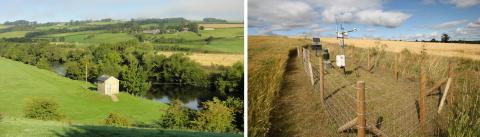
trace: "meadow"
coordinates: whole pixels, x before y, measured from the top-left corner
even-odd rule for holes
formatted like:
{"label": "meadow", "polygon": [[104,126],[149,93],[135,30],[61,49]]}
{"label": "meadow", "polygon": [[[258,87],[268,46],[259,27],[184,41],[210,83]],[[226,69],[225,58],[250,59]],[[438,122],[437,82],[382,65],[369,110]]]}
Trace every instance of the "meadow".
{"label": "meadow", "polygon": [[29,31],[10,31],[12,32],[8,32],[0,33],[0,38],[15,38],[24,37],[26,33],[31,32]]}
{"label": "meadow", "polygon": [[[478,85],[480,78],[480,61],[473,60],[479,56],[465,57],[467,56],[458,57],[447,55],[443,55],[446,51],[434,48],[438,43],[434,43],[429,49],[422,46],[404,48],[384,41],[380,41],[369,45],[362,45],[358,44],[352,45],[347,45],[346,54],[352,59],[347,59],[347,64],[366,66],[369,55],[375,73],[387,74],[391,73],[394,69],[395,56],[399,56],[399,62],[397,66],[401,78],[418,81],[421,67],[425,68],[427,79],[427,87],[430,87],[445,78],[448,72],[449,64],[453,64],[455,74],[453,84],[453,88],[450,93],[453,98],[453,102],[448,103],[445,113],[438,115],[433,112],[436,108],[429,108],[429,117],[435,119],[429,127],[429,134],[424,134],[430,136],[476,136],[480,135],[478,123],[480,122],[480,115],[479,111],[480,99],[480,93]],[[279,98],[279,94],[295,94],[293,93],[278,93],[284,86],[293,81],[286,81],[285,74],[290,67],[286,67],[286,63],[289,58],[289,51],[295,51],[297,46],[310,45],[310,40],[300,39],[293,39],[285,37],[271,37],[251,36],[249,39],[249,90],[249,108],[248,112],[249,120],[249,125],[254,125],[249,128],[249,136],[269,136],[276,133],[268,133],[280,131],[290,133],[296,133],[300,134],[307,129],[296,126],[290,119],[301,121],[309,117],[309,109],[302,111],[282,107],[282,104],[273,104],[276,102],[287,102],[296,101],[291,105],[303,108],[308,108],[314,101],[308,99],[311,94],[301,97],[302,95]],[[334,57],[338,51],[338,42],[330,39],[326,39],[322,38],[322,44],[331,49],[330,58],[334,62]],[[283,115],[289,115],[294,117],[274,118],[272,112],[277,107],[283,109],[287,109]],[[271,129],[280,127],[271,119],[276,120],[287,121],[287,126],[280,129]],[[329,131],[335,133],[337,129],[326,128],[318,130],[324,133]],[[303,89],[303,87],[284,87],[288,89]],[[316,119],[324,117],[320,112],[317,113]],[[393,48],[401,48],[398,52],[392,51]],[[310,127],[315,126],[302,122],[301,126],[306,124]],[[427,54],[419,54],[415,51],[422,51]],[[420,63],[422,57],[424,62]],[[464,45],[468,47],[475,46]],[[345,43],[349,43],[348,39]],[[413,48],[411,52],[409,48]]]}
{"label": "meadow", "polygon": [[18,62],[3,58],[0,58],[0,64],[2,67],[0,73],[0,84],[2,97],[0,104],[10,104],[8,105],[1,105],[0,109],[5,115],[13,117],[22,117],[25,104],[25,101],[34,97],[38,97],[56,100],[60,105],[60,111],[65,113],[67,119],[74,123],[93,124],[97,124],[105,118],[109,112],[116,112],[138,122],[151,122],[158,119],[163,113],[161,110],[169,107],[165,104],[159,103],[151,100],[139,98],[125,93],[118,94],[119,102],[113,102],[109,96],[100,95],[96,91],[95,85],[81,81],[72,80],[61,76],[53,72],[41,69]]}
{"label": "meadow", "polygon": [[243,28],[244,26],[244,24],[199,24],[199,26],[202,26],[206,28],[216,28],[214,29],[223,28]]}

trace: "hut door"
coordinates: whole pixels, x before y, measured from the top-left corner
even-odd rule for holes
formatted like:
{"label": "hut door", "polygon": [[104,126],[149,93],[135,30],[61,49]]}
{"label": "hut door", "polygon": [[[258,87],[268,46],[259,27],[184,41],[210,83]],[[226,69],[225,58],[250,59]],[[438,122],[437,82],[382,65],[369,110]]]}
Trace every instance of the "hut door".
{"label": "hut door", "polygon": [[111,84],[108,84],[107,93],[107,94],[111,94]]}

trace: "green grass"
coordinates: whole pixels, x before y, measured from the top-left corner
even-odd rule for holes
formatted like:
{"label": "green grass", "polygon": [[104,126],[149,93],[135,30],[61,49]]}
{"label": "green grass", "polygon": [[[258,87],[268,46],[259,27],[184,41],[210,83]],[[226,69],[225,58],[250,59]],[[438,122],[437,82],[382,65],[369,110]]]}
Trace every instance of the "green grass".
{"label": "green grass", "polygon": [[[101,31],[83,31],[79,32],[65,33],[48,35],[40,37],[41,38],[58,38],[63,37],[65,38],[65,42],[76,43],[92,43],[96,44],[101,43],[115,43],[133,39],[135,39],[135,37],[126,33],[112,33]],[[94,36],[90,38],[89,37],[90,35]]]}
{"label": "green grass", "polygon": [[206,30],[201,30],[200,32],[204,38],[205,37],[211,36],[214,37],[230,37],[243,36],[244,32],[244,28],[224,28],[224,29]]}
{"label": "green grass", "polygon": [[10,32],[0,33],[0,38],[11,38],[20,37],[24,37],[26,33],[31,32],[29,31],[12,31]]}
{"label": "green grass", "polygon": [[65,113],[67,119],[75,123],[90,124],[94,124],[98,123],[106,117],[109,112],[116,112],[129,118],[133,123],[137,122],[151,122],[158,119],[163,114],[160,110],[168,107],[168,105],[122,93],[118,95],[120,102],[112,102],[109,96],[105,96],[94,92],[96,86],[81,81],[77,81],[66,78],[49,71],[36,68],[36,67],[3,58],[0,58],[0,93],[2,96],[0,99],[0,111],[9,116],[19,117],[23,117],[23,111],[25,104],[25,100],[32,97],[39,97],[48,98],[57,101],[60,105],[60,111]]}
{"label": "green grass", "polygon": [[11,137],[50,137],[54,136],[71,137],[108,137],[112,136],[119,137],[183,137],[242,137],[242,134],[224,133],[213,133],[201,132],[187,131],[167,130],[159,129],[137,128],[121,128],[105,126],[87,125],[76,124],[70,125],[65,123],[52,121],[44,121],[27,119],[9,118],[5,118],[0,124],[0,136]]}
{"label": "green grass", "polygon": [[0,24],[0,29],[3,29],[11,27],[11,25],[8,25]]}

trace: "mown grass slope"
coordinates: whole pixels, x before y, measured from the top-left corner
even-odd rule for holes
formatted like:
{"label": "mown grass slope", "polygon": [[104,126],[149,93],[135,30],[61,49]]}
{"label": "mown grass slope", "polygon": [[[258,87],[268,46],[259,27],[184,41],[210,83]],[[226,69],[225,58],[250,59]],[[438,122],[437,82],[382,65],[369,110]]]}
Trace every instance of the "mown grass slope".
{"label": "mown grass slope", "polygon": [[167,105],[122,93],[118,95],[120,102],[112,102],[109,96],[101,95],[95,92],[95,86],[81,81],[77,81],[66,78],[46,70],[39,69],[35,67],[3,58],[0,58],[0,105],[0,112],[4,112],[7,116],[18,117],[23,117],[23,112],[26,100],[33,97],[39,97],[48,98],[57,101],[60,105],[60,111],[65,113],[67,119],[72,121],[73,123],[94,124],[98,123],[106,117],[109,112],[116,112],[127,117],[133,122],[151,122],[158,119],[162,114],[161,109],[165,109]]}
{"label": "mown grass slope", "polygon": [[89,125],[75,124],[71,125],[59,122],[51,121],[44,121],[27,119],[9,118],[5,118],[0,124],[0,136],[11,137],[50,137],[54,136],[69,137],[109,137],[113,136],[118,137],[241,137],[241,134],[221,133],[196,132],[192,131],[162,130],[164,129],[135,128],[122,128],[105,126],[95,125]]}

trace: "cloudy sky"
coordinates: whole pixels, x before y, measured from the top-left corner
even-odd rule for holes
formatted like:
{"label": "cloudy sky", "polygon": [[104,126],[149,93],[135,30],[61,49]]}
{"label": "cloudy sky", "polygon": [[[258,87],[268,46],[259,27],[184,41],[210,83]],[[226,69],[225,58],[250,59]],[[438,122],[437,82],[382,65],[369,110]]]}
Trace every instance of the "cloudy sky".
{"label": "cloudy sky", "polygon": [[249,35],[302,35],[304,34],[325,37],[334,37],[336,30],[336,23],[343,22],[346,29],[358,28],[358,32],[350,33],[350,37],[363,38],[381,38],[385,39],[420,40],[429,40],[433,38],[440,39],[441,33],[448,33],[453,39],[474,40],[480,40],[480,0],[249,0],[248,9]]}
{"label": "cloudy sky", "polygon": [[19,20],[21,19],[42,22],[65,21],[73,20],[96,19],[108,18],[119,19],[144,18],[156,18],[179,17],[184,17],[190,19],[202,19],[205,17],[213,17],[239,21],[243,21],[244,8],[244,4],[243,0],[2,0],[0,7],[0,22]]}

